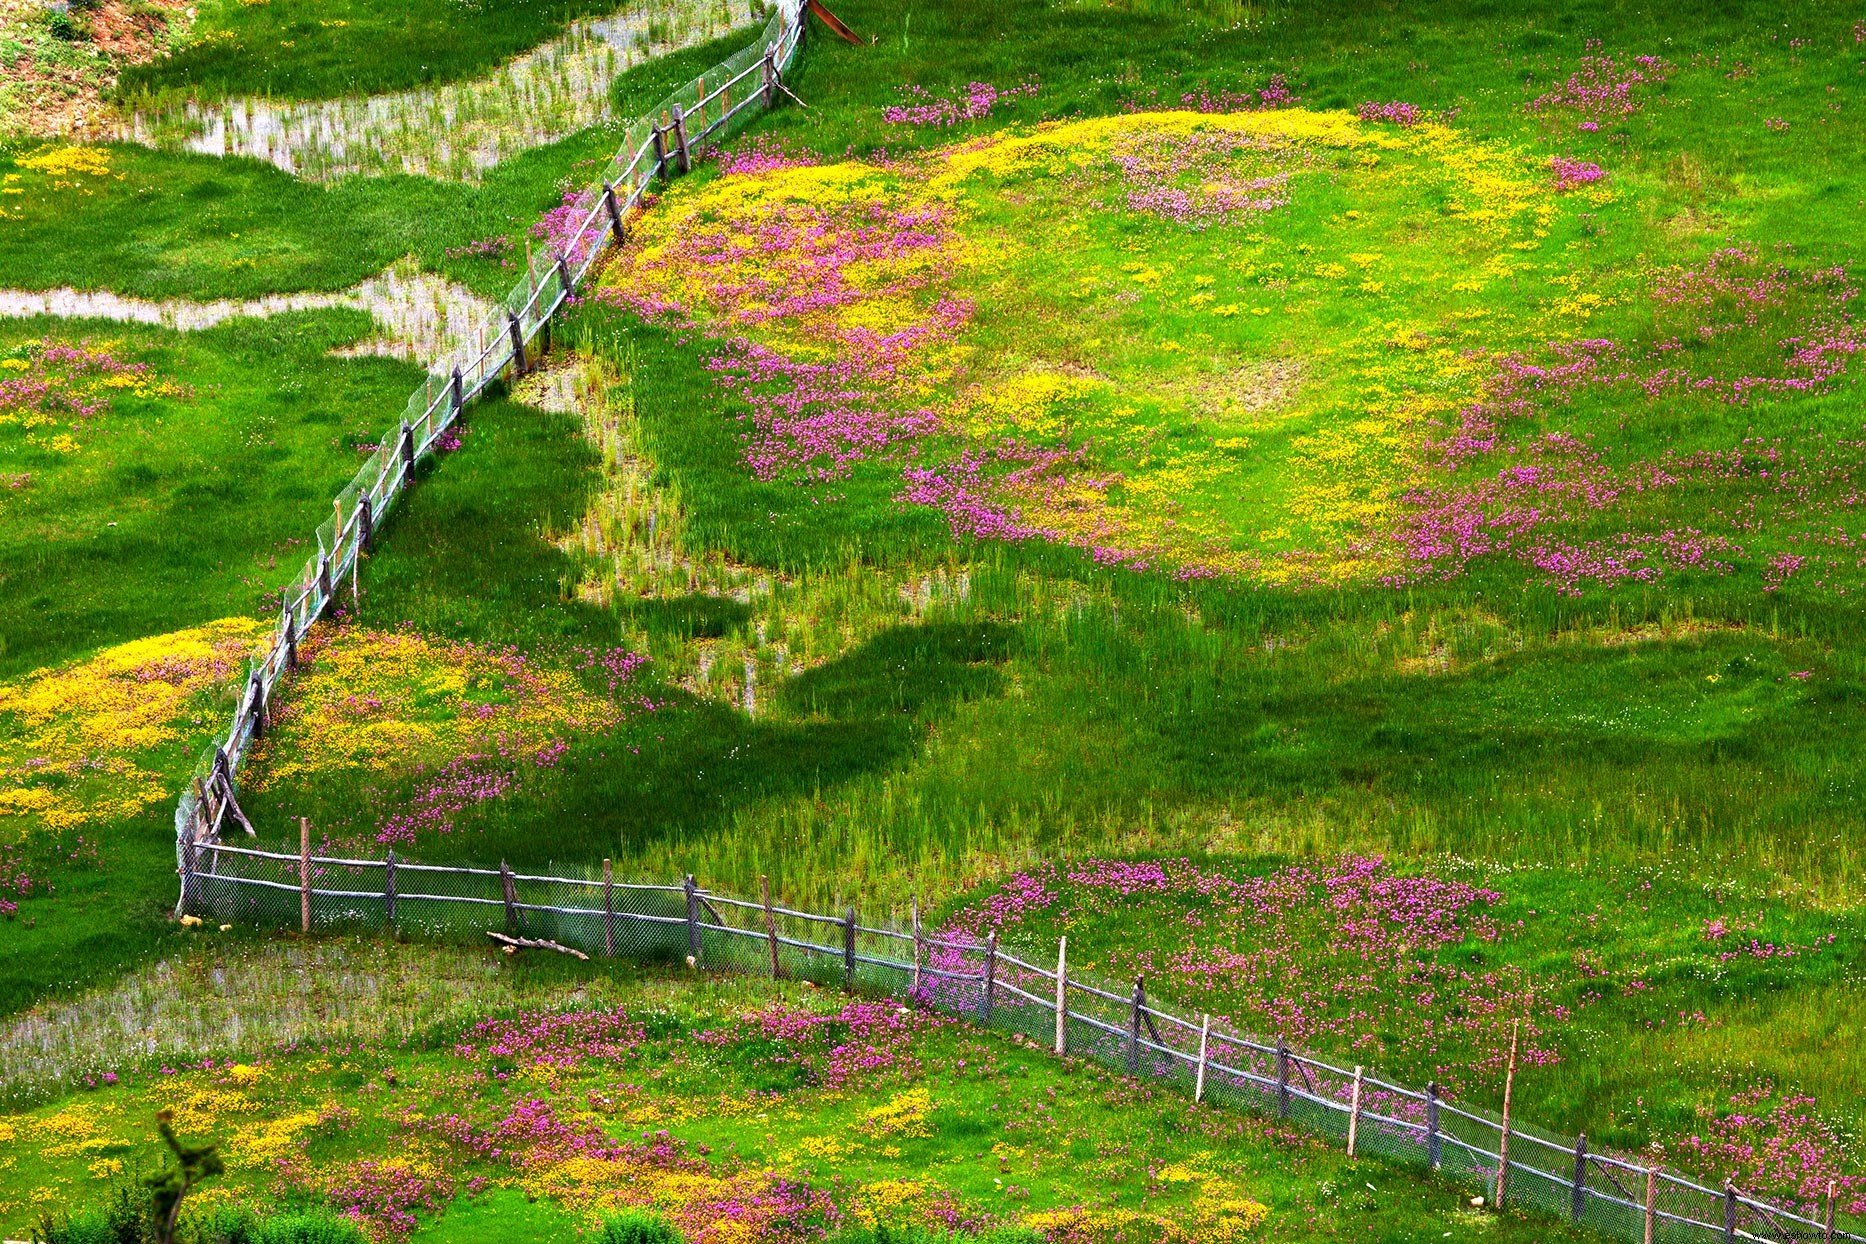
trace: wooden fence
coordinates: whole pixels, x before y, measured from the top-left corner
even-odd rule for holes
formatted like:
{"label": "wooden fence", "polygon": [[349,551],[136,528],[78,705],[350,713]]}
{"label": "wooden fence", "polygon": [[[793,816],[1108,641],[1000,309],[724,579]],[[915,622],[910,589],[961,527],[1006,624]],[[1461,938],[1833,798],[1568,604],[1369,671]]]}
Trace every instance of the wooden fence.
{"label": "wooden fence", "polygon": [[1782,1244],[1866,1244],[1866,1236],[1839,1227],[1832,1185],[1812,1218],[1727,1186],[1708,1188],[1647,1162],[1590,1149],[1587,1140],[1538,1130],[1510,1116],[1514,1050],[1500,1115],[1448,1098],[1433,1084],[1418,1090],[1270,1041],[1228,1031],[1209,1016],[1183,1017],[1149,999],[1143,980],[1120,990],[1070,972],[1063,942],[1052,967],[997,943],[935,936],[922,929],[917,904],[905,930],[861,923],[853,907],[837,916],[774,904],[767,886],[756,901],[703,889],[690,874],[677,884],[619,882],[608,863],[584,877],[525,874],[513,870],[422,865],[390,853],[383,859],[314,856],[305,832],[296,855],[203,841],[184,843],[180,906],[188,913],[216,920],[322,929],[354,928],[544,944],[573,953],[814,980],[850,990],[885,994],[1025,1037],[1056,1052],[1089,1057],[1124,1073],[1174,1084],[1198,1101],[1258,1111],[1333,1137],[1353,1156],[1369,1155],[1450,1174],[1480,1187],[1488,1203],[1538,1211],[1621,1240],[1652,1242],[1773,1241]]}

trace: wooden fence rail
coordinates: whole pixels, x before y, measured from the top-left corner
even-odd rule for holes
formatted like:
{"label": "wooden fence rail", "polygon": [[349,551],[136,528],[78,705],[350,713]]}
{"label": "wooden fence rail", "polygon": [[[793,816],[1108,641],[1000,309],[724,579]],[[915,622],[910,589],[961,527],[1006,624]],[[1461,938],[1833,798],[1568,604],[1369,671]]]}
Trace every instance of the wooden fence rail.
{"label": "wooden fence rail", "polygon": [[[1055,969],[1045,968],[996,944],[930,937],[918,929],[918,902],[909,931],[862,924],[853,907],[836,916],[773,904],[767,882],[758,901],[706,890],[689,875],[676,884],[618,883],[607,860],[599,877],[566,877],[413,863],[394,855],[381,860],[314,856],[304,834],[297,854],[200,842],[181,867],[182,908],[217,918],[317,927],[386,926],[405,932],[495,933],[577,953],[689,963],[696,968],[819,978],[847,989],[885,992],[985,1026],[1021,1032],[1042,1047],[1093,1058],[1119,1071],[1176,1083],[1197,1101],[1259,1110],[1338,1138],[1355,1158],[1376,1155],[1464,1177],[1482,1187],[1487,1199],[1547,1213],[1615,1238],[1642,1241],[1771,1241],[1780,1244],[1866,1244],[1866,1236],[1836,1226],[1833,1188],[1819,1221],[1726,1187],[1712,1189],[1646,1163],[1595,1151],[1584,1137],[1568,1139],[1526,1129],[1520,1121],[1447,1101],[1435,1084],[1420,1091],[1289,1047],[1219,1028],[1209,1015],[1190,1020],[1150,1000],[1141,980],[1122,992],[1069,973],[1066,946],[1058,945]],[[787,933],[785,923],[836,930],[819,940]]]}

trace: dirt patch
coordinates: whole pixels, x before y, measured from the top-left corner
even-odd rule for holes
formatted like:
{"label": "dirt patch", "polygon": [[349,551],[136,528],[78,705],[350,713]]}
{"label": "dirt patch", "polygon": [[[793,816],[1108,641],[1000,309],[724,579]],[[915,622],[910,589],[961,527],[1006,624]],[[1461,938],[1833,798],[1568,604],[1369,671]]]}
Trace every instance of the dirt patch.
{"label": "dirt patch", "polygon": [[124,67],[144,63],[164,53],[191,23],[189,0],[144,0],[133,8],[118,0],[107,0],[93,10],[68,13],[69,31],[61,36],[43,0],[0,0],[0,53],[10,60],[4,83],[0,83],[0,137],[21,134],[44,137],[83,135],[93,132],[109,109],[102,102]]}

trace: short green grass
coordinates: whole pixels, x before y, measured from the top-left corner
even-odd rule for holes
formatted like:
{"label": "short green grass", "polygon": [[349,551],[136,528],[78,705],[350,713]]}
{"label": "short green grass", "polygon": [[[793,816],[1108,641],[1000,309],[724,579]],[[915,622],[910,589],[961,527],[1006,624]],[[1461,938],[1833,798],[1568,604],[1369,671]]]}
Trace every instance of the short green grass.
{"label": "short green grass", "polygon": [[118,96],[132,105],[139,96],[180,91],[202,98],[247,95],[308,99],[374,94],[474,76],[561,33],[572,20],[613,11],[609,0],[481,0],[467,5],[444,0],[405,0],[391,5],[375,0],[215,0],[202,6],[186,45],[172,55],[129,69],[119,78]]}

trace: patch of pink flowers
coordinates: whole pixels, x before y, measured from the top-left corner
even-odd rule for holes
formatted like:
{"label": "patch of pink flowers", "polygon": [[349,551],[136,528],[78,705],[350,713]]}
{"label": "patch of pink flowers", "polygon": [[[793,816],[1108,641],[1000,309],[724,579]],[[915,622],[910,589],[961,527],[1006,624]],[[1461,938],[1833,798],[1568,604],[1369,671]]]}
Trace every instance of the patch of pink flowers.
{"label": "patch of pink flowers", "polygon": [[1010,100],[1037,96],[1040,84],[1032,81],[1002,90],[990,83],[973,81],[962,91],[950,97],[934,96],[918,85],[910,84],[898,89],[912,102],[885,107],[882,114],[888,123],[948,127],[959,123],[988,117],[999,104]]}
{"label": "patch of pink flowers", "polygon": [[1583,56],[1578,68],[1564,81],[1535,99],[1529,106],[1532,111],[1564,110],[1596,123],[1633,114],[1642,108],[1646,89],[1665,82],[1671,73],[1671,65],[1656,56],[1623,57],[1612,54]]}
{"label": "patch of pink flowers", "polygon": [[1722,1109],[1701,1109],[1698,1130],[1678,1143],[1693,1164],[1727,1178],[1748,1196],[1773,1202],[1818,1221],[1824,1212],[1829,1185],[1836,1189],[1840,1211],[1855,1215],[1866,1213],[1866,1176],[1845,1173],[1847,1143],[1834,1126],[1816,1114],[1814,1098],[1779,1091],[1771,1083],[1734,1094]]}
{"label": "patch of pink flowers", "polygon": [[1390,101],[1386,102],[1366,101],[1359,106],[1358,115],[1362,121],[1391,123],[1404,128],[1412,127],[1424,119],[1424,113],[1415,105],[1402,101]]}
{"label": "patch of pink flowers", "polygon": [[812,1082],[834,1090],[891,1076],[911,1074],[921,1070],[918,1061],[907,1050],[909,1036],[944,1026],[948,1022],[933,1014],[891,1002],[851,1002],[835,1013],[817,1014],[776,1004],[736,1027],[694,1033],[695,1042],[723,1048],[753,1038],[777,1043],[777,1049],[766,1057],[775,1064],[800,1068]]}
{"label": "patch of pink flowers", "polygon": [[646,1038],[644,1027],[617,1008],[605,1011],[527,1012],[514,1019],[484,1019],[467,1030],[453,1049],[456,1056],[473,1062],[485,1059],[514,1061],[522,1064],[567,1070],[580,1066],[585,1060],[612,1061],[632,1053]]}
{"label": "patch of pink flowers", "polygon": [[814,166],[820,162],[817,156],[807,148],[778,136],[759,133],[748,142],[718,151],[717,162],[721,172],[727,175],[757,175],[790,168]]}
{"label": "patch of pink flowers", "polygon": [[1605,174],[1599,165],[1592,162],[1556,156],[1550,158],[1549,165],[1558,191],[1566,191],[1601,181]]}

